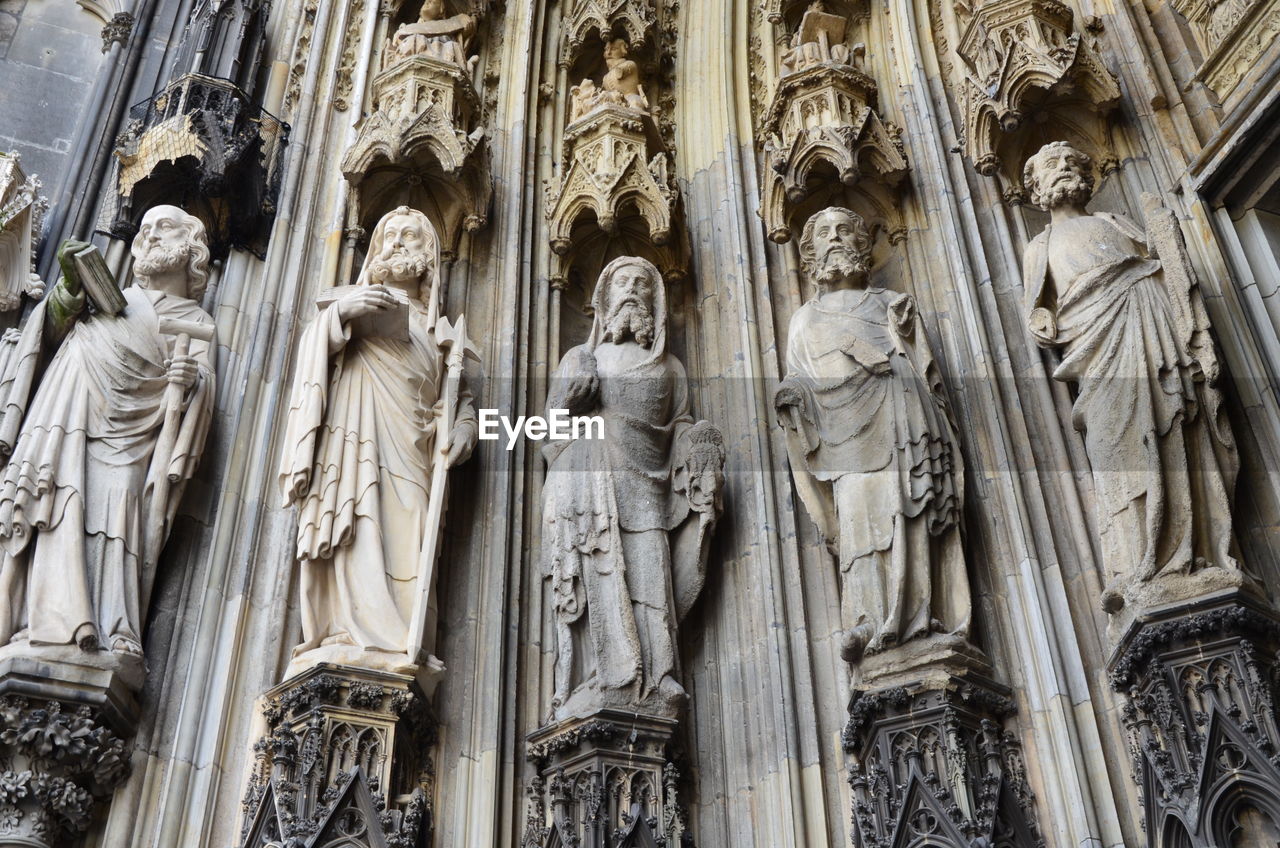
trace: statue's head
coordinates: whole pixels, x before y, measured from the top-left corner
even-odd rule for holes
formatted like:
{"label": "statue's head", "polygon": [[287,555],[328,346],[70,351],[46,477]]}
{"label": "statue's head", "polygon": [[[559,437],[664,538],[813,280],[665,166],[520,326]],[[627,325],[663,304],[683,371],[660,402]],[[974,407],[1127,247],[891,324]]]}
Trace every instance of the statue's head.
{"label": "statue's head", "polygon": [[187,282],[186,296],[197,301],[203,297],[209,275],[208,267],[210,256],[204,224],[200,219],[175,206],[161,205],[149,209],[143,217],[138,231],[132,243],[133,271],[139,285],[149,289],[151,278],[185,269]]}
{"label": "statue's head", "polygon": [[1042,210],[1049,211],[1063,205],[1082,206],[1088,202],[1093,190],[1092,163],[1091,157],[1064,141],[1057,141],[1045,145],[1027,161],[1024,167],[1023,181],[1031,203]]}
{"label": "statue's head", "polygon": [[628,42],[624,39],[618,38],[606,42],[604,48],[604,57],[607,62],[624,59],[628,56],[629,48]]}
{"label": "statue's head", "polygon": [[661,274],[653,264],[641,257],[620,257],[609,264],[603,271],[598,282],[596,291],[597,321],[601,322],[604,341],[618,343],[633,339],[642,347],[652,347],[659,318],[656,307],[662,282]]}
{"label": "statue's head", "polygon": [[419,17],[420,22],[426,22],[439,20],[444,17],[446,11],[444,0],[424,0]]}
{"label": "statue's head", "polygon": [[432,280],[439,269],[439,241],[434,227],[425,214],[407,206],[400,206],[383,216],[374,228],[359,284],[380,284],[399,289],[414,298],[421,298],[428,293]]}
{"label": "statue's head", "polygon": [[812,216],[805,225],[799,244],[802,266],[811,279],[824,288],[837,283],[859,282],[869,274],[872,242],[869,230],[861,217],[851,210],[840,207],[829,207]]}

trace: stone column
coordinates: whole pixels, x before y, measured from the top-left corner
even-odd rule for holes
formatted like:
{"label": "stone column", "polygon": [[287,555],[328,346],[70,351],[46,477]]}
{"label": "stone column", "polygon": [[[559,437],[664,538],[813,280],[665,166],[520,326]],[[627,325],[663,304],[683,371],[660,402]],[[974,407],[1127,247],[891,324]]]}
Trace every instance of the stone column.
{"label": "stone column", "polygon": [[239,844],[246,848],[280,844],[304,846],[327,845],[340,836],[351,840],[342,844],[399,848],[431,844],[434,762],[431,752],[436,740],[435,723],[422,690],[411,676],[321,663],[268,691],[263,710],[267,730],[255,746],[256,762],[243,803],[246,815]]}
{"label": "stone column", "polygon": [[571,719],[540,729],[528,737],[527,757],[539,774],[529,787],[529,808],[522,848],[573,845],[583,848],[623,848],[627,846],[660,846],[664,848],[692,845],[692,838],[686,829],[686,815],[678,796],[680,772],[674,761],[676,721],[614,710],[604,710],[589,718]]}
{"label": "stone column", "polygon": [[1137,616],[1125,631],[1108,664],[1111,686],[1127,698],[1121,716],[1128,734],[1133,771],[1143,806],[1144,845],[1203,848],[1270,844],[1280,838],[1280,731],[1276,718],[1277,652],[1280,648],[1280,617],[1267,603],[1246,592],[1228,591],[1158,607]]}

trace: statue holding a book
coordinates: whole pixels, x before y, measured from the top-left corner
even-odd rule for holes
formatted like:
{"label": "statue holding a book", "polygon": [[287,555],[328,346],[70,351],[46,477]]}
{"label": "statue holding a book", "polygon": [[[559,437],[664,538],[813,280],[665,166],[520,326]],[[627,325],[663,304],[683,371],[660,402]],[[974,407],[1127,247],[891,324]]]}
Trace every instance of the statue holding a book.
{"label": "statue holding a book", "polygon": [[416,675],[427,686],[443,667],[433,656],[436,621],[434,568],[440,548],[448,470],[469,458],[477,439],[476,413],[463,374],[463,359],[472,354],[462,317],[453,325],[438,312],[442,249],[432,222],[418,210],[400,206],[383,217],[373,231],[367,257],[356,284],[324,290],[317,299],[318,314],[301,335],[280,473],[285,506],[298,506],[296,557],[301,567],[302,641],[285,676],[292,676],[321,661]]}
{"label": "statue holding a book", "polygon": [[64,275],[33,312],[0,370],[0,453],[7,461],[0,476],[0,645],[65,646],[137,659],[142,654],[142,629],[159,556],[187,481],[191,478],[204,447],[214,401],[213,319],[199,306],[208,278],[209,251],[202,222],[174,206],[158,206],[146,212],[132,246],[134,284],[121,291],[95,247],[68,241],[59,252]]}

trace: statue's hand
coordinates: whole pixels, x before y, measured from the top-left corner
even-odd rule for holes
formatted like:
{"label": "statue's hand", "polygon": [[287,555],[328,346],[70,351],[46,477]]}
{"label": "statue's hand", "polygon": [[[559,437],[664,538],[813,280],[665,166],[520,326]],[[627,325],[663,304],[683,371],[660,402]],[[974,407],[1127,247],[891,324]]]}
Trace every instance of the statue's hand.
{"label": "statue's hand", "polygon": [[722,435],[718,429],[705,420],[698,422],[687,431],[682,441],[687,445],[683,456],[678,462],[677,488],[684,491],[693,510],[714,515],[719,512],[719,496],[724,484],[723,470],[726,456]]}
{"label": "statue's hand", "polygon": [[469,420],[457,422],[454,427],[450,436],[450,446],[447,461],[447,467],[452,468],[466,461],[470,458],[477,440],[478,432],[476,422]]}
{"label": "statue's hand", "polygon": [[789,380],[784,380],[779,387],[774,396],[774,406],[779,415],[779,419],[783,426],[794,428],[794,415],[803,415],[806,411],[806,405],[803,394],[798,385]]}
{"label": "statue's hand", "polygon": [[567,410],[572,415],[583,415],[596,408],[599,398],[599,382],[596,359],[592,353],[583,351],[579,359],[577,373],[570,379],[564,395]]}
{"label": "statue's hand", "polygon": [[195,383],[198,373],[198,362],[196,358],[190,355],[182,355],[166,360],[166,378],[169,383],[181,385],[184,389],[189,388]]}
{"label": "statue's hand", "polygon": [[1056,318],[1051,310],[1041,307],[1034,308],[1029,317],[1028,323],[1031,333],[1037,340],[1046,341],[1054,341],[1057,336]]}
{"label": "statue's hand", "polygon": [[37,274],[31,273],[29,277],[28,283],[24,291],[27,296],[33,300],[38,301],[44,297],[46,291],[46,287],[42,278]]}
{"label": "statue's hand", "polygon": [[359,288],[345,295],[337,301],[336,306],[340,320],[344,325],[359,317],[388,309],[397,304],[397,299],[383,285],[372,285]]}
{"label": "statue's hand", "polygon": [[903,337],[910,337],[913,333],[917,315],[917,307],[915,299],[910,294],[902,294],[893,300],[888,307],[888,314],[898,334]]}

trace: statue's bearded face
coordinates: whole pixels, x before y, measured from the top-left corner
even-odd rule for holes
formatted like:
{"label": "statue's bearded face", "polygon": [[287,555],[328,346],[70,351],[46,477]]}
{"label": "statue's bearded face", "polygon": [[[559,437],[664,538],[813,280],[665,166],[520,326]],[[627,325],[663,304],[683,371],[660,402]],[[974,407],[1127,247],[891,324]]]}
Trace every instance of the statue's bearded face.
{"label": "statue's bearded face", "polygon": [[864,226],[846,213],[837,211],[828,211],[819,214],[812,227],[812,273],[817,282],[824,285],[864,277],[869,271],[867,236]]}
{"label": "statue's bearded face", "polygon": [[415,216],[399,215],[389,220],[383,229],[383,240],[379,252],[370,261],[369,272],[372,281],[380,284],[405,285],[421,281],[431,263],[431,257],[427,247],[427,240],[421,223]]}
{"label": "statue's bearded face", "polygon": [[186,267],[192,254],[191,234],[184,221],[173,213],[166,211],[166,207],[160,207],[151,211],[144,217],[135,240],[133,251],[135,259],[134,272],[142,279],[170,272]]}
{"label": "statue's bearded face", "polygon": [[1083,206],[1088,202],[1092,193],[1093,183],[1088,156],[1067,145],[1059,143],[1047,145],[1028,162],[1024,182],[1029,191],[1032,203],[1042,209],[1049,211],[1064,205]]}
{"label": "statue's bearded face", "polygon": [[632,339],[643,347],[649,347],[653,342],[655,327],[653,312],[654,283],[648,270],[640,265],[623,265],[616,270],[608,280],[605,300],[606,312],[604,319],[604,341],[618,343]]}

